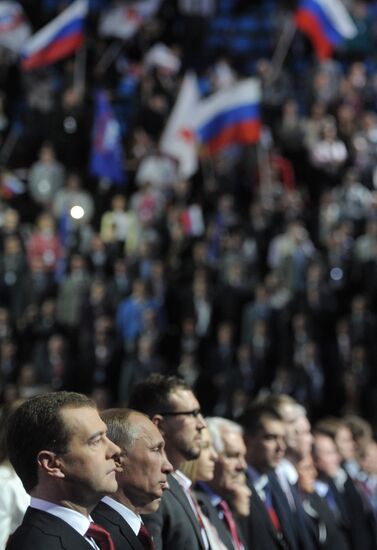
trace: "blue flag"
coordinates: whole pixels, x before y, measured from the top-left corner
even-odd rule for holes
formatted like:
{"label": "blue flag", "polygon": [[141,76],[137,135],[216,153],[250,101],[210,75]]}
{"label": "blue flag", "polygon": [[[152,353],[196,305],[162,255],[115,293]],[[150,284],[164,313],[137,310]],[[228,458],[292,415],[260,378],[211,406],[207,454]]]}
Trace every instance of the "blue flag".
{"label": "blue flag", "polygon": [[92,136],[92,146],[90,158],[90,174],[99,178],[105,178],[116,184],[124,184],[126,181],[126,175],[124,169],[123,149],[120,124],[115,116],[107,95],[103,90],[96,93],[94,121]]}

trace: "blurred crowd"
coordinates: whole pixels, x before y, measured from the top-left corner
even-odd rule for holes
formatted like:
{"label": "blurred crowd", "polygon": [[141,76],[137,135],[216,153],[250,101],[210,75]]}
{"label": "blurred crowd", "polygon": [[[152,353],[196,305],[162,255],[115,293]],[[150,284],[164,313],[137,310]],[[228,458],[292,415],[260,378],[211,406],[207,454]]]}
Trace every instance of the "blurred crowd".
{"label": "blurred crowd", "polygon": [[[204,414],[237,418],[251,399],[268,391],[289,394],[306,407],[312,420],[327,414],[358,414],[376,426],[377,230],[377,127],[376,76],[377,2],[346,1],[359,30],[358,36],[341,47],[332,58],[319,64],[307,39],[297,31],[280,68],[273,63],[276,44],[295,3],[267,2],[277,21],[263,57],[248,58],[211,44],[211,27],[219,16],[252,18],[261,5],[243,1],[162,2],[158,13],[127,42],[98,35],[97,22],[108,1],[91,1],[86,40],[85,68],[73,57],[35,71],[23,72],[11,51],[0,48],[0,390],[2,404],[29,397],[49,388],[75,390],[91,394],[101,407],[127,403],[133,385],[152,373],[177,374],[194,387]],[[213,158],[199,150],[200,166],[194,175],[185,179],[176,160],[159,151],[159,142],[187,68],[196,70],[202,95],[210,94],[246,76],[258,76],[262,83],[262,139],[257,146],[230,147]],[[105,89],[121,125],[125,156],[125,176],[123,185],[92,176],[89,169],[95,90]],[[20,1],[35,29],[52,19],[63,6],[60,1]],[[203,223],[194,231],[187,223],[187,211],[195,205]],[[64,216],[79,205],[81,216]]]}

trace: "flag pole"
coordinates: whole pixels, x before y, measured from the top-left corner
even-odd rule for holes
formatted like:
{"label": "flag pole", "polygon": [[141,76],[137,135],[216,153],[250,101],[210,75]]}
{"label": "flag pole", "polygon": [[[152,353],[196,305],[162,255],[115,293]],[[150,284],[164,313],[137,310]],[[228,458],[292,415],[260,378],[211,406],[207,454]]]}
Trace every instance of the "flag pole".
{"label": "flag pole", "polygon": [[8,162],[15,147],[16,146],[21,134],[21,130],[17,127],[14,128],[12,127],[9,132],[2,145],[0,151],[0,164],[5,164]]}
{"label": "flag pole", "polygon": [[271,166],[270,155],[270,151],[268,145],[265,141],[261,140],[256,144],[257,163],[259,176],[260,186],[260,193],[262,205],[266,203],[266,199],[272,191],[273,183],[273,178]]}
{"label": "flag pole", "polygon": [[73,84],[75,89],[83,96],[85,92],[86,65],[87,53],[87,49],[85,43],[77,50],[74,65],[74,77],[73,75],[74,80]]}
{"label": "flag pole", "polygon": [[110,65],[115,61],[121,52],[124,45],[124,41],[118,41],[114,40],[105,50],[97,63],[94,68],[94,71],[98,74],[105,72]]}
{"label": "flag pole", "polygon": [[296,30],[296,26],[292,16],[287,16],[283,26],[283,28],[279,38],[274,52],[272,56],[271,63],[271,71],[270,82],[275,81],[280,75],[282,68],[290,47],[292,43]]}

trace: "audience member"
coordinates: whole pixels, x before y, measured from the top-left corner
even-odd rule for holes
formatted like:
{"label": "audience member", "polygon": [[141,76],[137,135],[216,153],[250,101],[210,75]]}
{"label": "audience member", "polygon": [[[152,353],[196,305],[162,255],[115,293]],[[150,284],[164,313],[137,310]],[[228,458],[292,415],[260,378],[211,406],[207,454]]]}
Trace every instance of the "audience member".
{"label": "audience member", "polygon": [[[151,547],[151,538],[142,521],[140,514],[153,512],[158,509],[163,493],[168,487],[167,476],[173,469],[166,457],[164,447],[164,441],[159,431],[146,415],[127,409],[109,409],[101,412],[101,417],[107,425],[109,439],[121,448],[120,454],[116,461],[118,468],[116,475],[118,488],[115,493],[104,497],[94,510],[92,516],[96,522],[103,526],[111,535],[116,549],[121,549],[127,547],[138,549]],[[144,539],[149,540],[149,545],[145,543]]]}
{"label": "audience member", "polygon": [[86,549],[96,541],[99,546],[104,538],[111,541],[110,535],[104,530],[92,523],[90,513],[102,497],[117,490],[115,458],[121,450],[106,437],[106,426],[100,418],[93,402],[84,395],[70,392],[59,392],[39,395],[23,403],[13,414],[9,420],[7,439],[9,458],[25,489],[31,495],[31,501],[21,524],[12,536],[7,546],[10,550],[33,548],[62,548],[70,547]]}
{"label": "audience member", "polygon": [[200,406],[190,387],[182,380],[173,376],[165,376],[155,373],[135,386],[129,401],[130,408],[147,414],[159,429],[165,441],[165,447],[168,460],[173,465],[174,473],[168,477],[169,490],[164,492],[159,510],[143,519],[153,538],[156,549],[176,549],[177,545],[183,549],[192,550],[196,549],[207,550],[209,545],[207,536],[198,516],[196,499],[191,490],[191,481],[180,471],[180,467],[185,461],[195,459],[200,456],[202,440],[201,432],[205,427],[205,423],[201,413]]}

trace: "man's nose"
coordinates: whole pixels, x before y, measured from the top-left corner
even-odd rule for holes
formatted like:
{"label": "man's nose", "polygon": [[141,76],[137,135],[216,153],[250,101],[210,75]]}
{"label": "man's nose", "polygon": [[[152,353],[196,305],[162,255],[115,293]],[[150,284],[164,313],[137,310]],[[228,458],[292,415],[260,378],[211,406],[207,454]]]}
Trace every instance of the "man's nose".
{"label": "man's nose", "polygon": [[165,451],[164,453],[164,457],[163,459],[161,471],[166,474],[167,474],[171,473],[174,469],[172,465],[169,461],[167,457]]}
{"label": "man's nose", "polygon": [[107,456],[109,458],[114,458],[120,455],[121,451],[120,447],[119,447],[109,439],[107,438],[108,439]]}
{"label": "man's nose", "polygon": [[199,413],[196,419],[197,421],[196,425],[197,429],[201,431],[203,429],[207,426],[206,425],[203,415],[202,417],[202,413]]}

